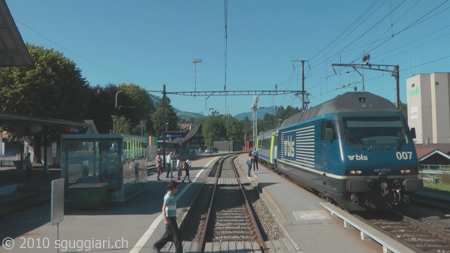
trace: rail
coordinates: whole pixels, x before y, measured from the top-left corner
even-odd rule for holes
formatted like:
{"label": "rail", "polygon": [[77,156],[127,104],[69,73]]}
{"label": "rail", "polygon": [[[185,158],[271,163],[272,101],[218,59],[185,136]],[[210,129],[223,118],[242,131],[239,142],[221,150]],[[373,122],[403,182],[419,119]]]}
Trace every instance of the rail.
{"label": "rail", "polygon": [[[222,167],[224,162],[228,157],[219,160],[219,165],[216,171],[215,178],[215,182],[211,199],[205,220],[201,238],[200,243],[198,246],[198,252],[204,252],[206,244],[206,237],[207,233],[208,225],[215,202],[216,194],[218,187],[219,177],[221,177],[222,171]],[[251,206],[245,194],[245,192],[240,181],[238,173],[234,164],[234,160],[236,157],[233,158],[232,166],[234,175],[236,178],[238,183],[238,187],[240,190],[245,201],[246,210],[252,224],[253,229],[256,233],[256,237],[258,241],[259,246],[262,252],[268,252],[266,245],[265,245],[263,237],[252,211]]]}
{"label": "rail", "polygon": [[236,159],[236,156],[233,160],[232,165],[234,173],[238,182],[238,186],[242,193],[245,200],[246,206],[247,211],[251,220],[253,227],[257,234],[258,242],[263,252],[267,252],[267,249],[265,245],[264,240],[262,236],[261,232],[258,226],[255,218],[252,211],[251,206],[248,201],[244,190],[241,184],[238,173],[234,163],[234,159]]}
{"label": "rail", "polygon": [[198,248],[198,252],[204,252],[204,250],[206,242],[206,235],[208,224],[211,214],[216,190],[217,190],[218,180],[220,176],[220,170],[225,159],[226,158],[222,158],[219,163],[219,165],[216,172],[215,178],[215,182],[213,191],[211,199],[206,218],[205,219],[205,223],[200,243]]}
{"label": "rail", "polygon": [[360,231],[361,239],[364,240],[366,236],[370,238],[380,244],[383,248],[383,252],[400,252],[404,253],[409,252],[416,252],[410,248],[391,238],[385,235],[381,232],[373,228],[368,226],[361,221],[345,212],[342,210],[335,207],[329,203],[320,203],[323,207],[329,210],[331,214],[338,217],[344,221],[344,228],[349,224],[356,229]]}

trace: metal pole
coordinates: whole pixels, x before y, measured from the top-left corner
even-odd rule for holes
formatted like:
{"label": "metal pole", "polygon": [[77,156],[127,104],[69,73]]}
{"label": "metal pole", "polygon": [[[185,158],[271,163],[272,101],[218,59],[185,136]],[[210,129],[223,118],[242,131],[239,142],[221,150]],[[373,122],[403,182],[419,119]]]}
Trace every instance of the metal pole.
{"label": "metal pole", "polygon": [[305,60],[300,61],[302,62],[302,110],[304,111],[306,109],[305,106],[305,83],[304,70],[304,66]]}
{"label": "metal pole", "polygon": [[[167,166],[166,165],[166,156],[165,158],[166,152],[166,132],[164,126],[163,129],[163,167]],[[166,109],[166,86],[164,83],[163,88],[163,118],[162,122],[166,123],[165,107]]]}
{"label": "metal pole", "polygon": [[124,92],[120,90],[117,92],[116,91],[115,102],[115,108],[119,108],[118,107],[117,103],[118,105],[117,101],[118,99],[118,95],[120,92]]}
{"label": "metal pole", "polygon": [[210,121],[210,145],[209,147],[211,152],[212,146],[212,126],[213,112],[212,113]]}
{"label": "metal pole", "polygon": [[196,62],[194,62],[194,92],[196,92]]}
{"label": "metal pole", "polygon": [[400,99],[399,95],[400,97],[399,84],[399,66],[397,63],[394,67],[395,71],[394,74],[395,72],[396,84],[396,106],[398,110],[400,107]]}
{"label": "metal pole", "polygon": [[358,74],[362,77],[362,91],[365,92],[364,80],[364,76],[358,71],[356,67],[353,66],[353,67]]}

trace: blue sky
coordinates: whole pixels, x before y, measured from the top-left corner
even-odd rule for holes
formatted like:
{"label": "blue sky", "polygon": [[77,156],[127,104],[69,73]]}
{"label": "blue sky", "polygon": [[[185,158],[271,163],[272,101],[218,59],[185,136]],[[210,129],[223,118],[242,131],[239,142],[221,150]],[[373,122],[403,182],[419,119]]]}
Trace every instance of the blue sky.
{"label": "blue sky", "polygon": [[[332,63],[362,63],[362,56],[366,53],[371,55],[370,64],[400,65],[400,100],[406,104],[406,78],[419,73],[450,72],[450,1],[402,1],[398,0],[352,1],[305,1],[293,0],[285,1],[245,0],[228,2],[227,14],[227,52],[226,87],[227,91],[244,90],[274,90],[276,84],[279,90],[301,90],[301,64],[291,60],[309,60],[305,65],[305,88],[308,93],[311,107],[346,92],[362,88],[360,75],[350,68],[332,67]],[[84,0],[72,1],[50,0],[5,0],[25,42],[57,50],[75,62],[91,86],[126,83],[135,83],[148,90],[161,91],[164,83],[168,92],[183,91],[194,91],[194,68],[193,59],[202,59],[203,63],[197,63],[196,84],[197,91],[223,91],[225,84],[225,14],[224,1],[200,0],[133,0],[129,1],[107,0]],[[254,96],[202,97],[191,97],[171,95],[172,106],[182,110],[210,114],[209,108],[214,108],[217,112],[236,114],[250,111]],[[388,73],[376,71],[360,70],[365,79],[365,90],[395,101],[395,79]],[[290,106],[302,107],[300,99],[292,95],[260,97],[259,107]]]}

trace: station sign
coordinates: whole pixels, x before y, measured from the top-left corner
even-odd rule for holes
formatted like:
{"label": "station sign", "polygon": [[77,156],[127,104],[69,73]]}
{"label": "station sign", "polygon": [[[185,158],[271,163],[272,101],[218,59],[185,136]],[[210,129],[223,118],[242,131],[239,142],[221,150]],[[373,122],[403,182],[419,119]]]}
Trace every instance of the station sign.
{"label": "station sign", "polygon": [[185,132],[166,132],[166,138],[184,138],[186,134]]}

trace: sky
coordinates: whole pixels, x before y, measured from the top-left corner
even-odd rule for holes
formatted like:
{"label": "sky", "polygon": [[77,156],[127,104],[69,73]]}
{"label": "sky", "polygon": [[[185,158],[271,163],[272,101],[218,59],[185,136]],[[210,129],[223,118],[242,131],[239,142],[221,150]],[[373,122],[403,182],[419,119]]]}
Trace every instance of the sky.
{"label": "sky", "polygon": [[[211,0],[94,0],[63,1],[59,0],[5,0],[24,42],[58,51],[74,62],[91,86],[127,83],[136,84],[160,97],[164,84],[167,92],[198,91],[268,91],[281,90],[302,91],[302,71],[300,59],[305,61],[305,90],[308,94],[309,107],[317,105],[346,92],[363,89],[361,75],[364,75],[364,90],[395,101],[395,78],[388,72],[359,69],[360,74],[350,67],[332,67],[332,63],[353,64],[362,64],[363,55],[370,54],[370,64],[400,65],[400,100],[406,104],[406,78],[419,74],[450,71],[450,2],[441,0],[422,1],[378,0],[371,1],[349,0],[323,0],[311,1],[289,0],[272,1],[264,0],[225,1]],[[209,115],[213,111],[234,116],[239,113],[251,111],[255,96],[192,96],[169,95],[172,106],[181,110]],[[258,107],[291,106],[302,108],[301,96],[289,95],[259,96]],[[202,63],[193,64],[192,59],[202,59]]]}

